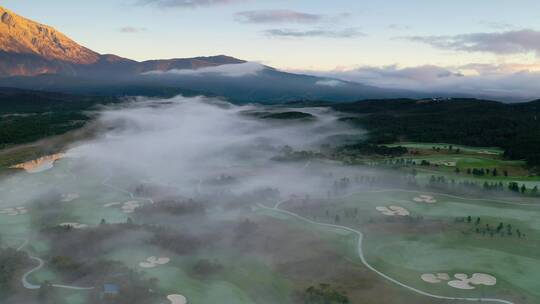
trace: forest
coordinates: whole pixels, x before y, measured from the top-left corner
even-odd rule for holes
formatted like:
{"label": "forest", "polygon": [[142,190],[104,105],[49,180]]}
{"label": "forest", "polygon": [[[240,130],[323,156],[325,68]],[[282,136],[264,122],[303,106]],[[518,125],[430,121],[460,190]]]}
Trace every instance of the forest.
{"label": "forest", "polygon": [[57,93],[21,90],[16,89],[2,88],[0,91],[0,148],[4,148],[12,145],[30,142],[50,136],[58,135],[82,127],[91,117],[88,111],[99,105],[121,102],[121,98],[111,97],[99,97],[70,95]]}
{"label": "forest", "polygon": [[369,142],[376,144],[383,144],[406,141],[417,142],[436,142],[483,147],[499,147],[504,149],[504,156],[509,159],[526,160],[530,166],[540,166],[540,100],[524,103],[508,104],[491,101],[472,99],[435,99],[423,100],[399,99],[397,100],[377,100],[361,101],[353,103],[332,104],[331,108],[351,115],[341,119],[365,128],[369,131]]}

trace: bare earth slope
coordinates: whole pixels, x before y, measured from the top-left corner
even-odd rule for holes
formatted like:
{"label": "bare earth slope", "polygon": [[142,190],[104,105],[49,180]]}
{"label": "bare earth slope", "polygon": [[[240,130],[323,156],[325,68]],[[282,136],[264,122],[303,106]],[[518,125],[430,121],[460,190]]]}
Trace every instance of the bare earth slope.
{"label": "bare earth slope", "polygon": [[0,50],[5,52],[21,54],[30,54],[37,55],[48,60],[60,60],[78,64],[91,64],[97,62],[101,55],[78,44],[52,27],[35,22],[20,16],[4,8],[0,7]]}

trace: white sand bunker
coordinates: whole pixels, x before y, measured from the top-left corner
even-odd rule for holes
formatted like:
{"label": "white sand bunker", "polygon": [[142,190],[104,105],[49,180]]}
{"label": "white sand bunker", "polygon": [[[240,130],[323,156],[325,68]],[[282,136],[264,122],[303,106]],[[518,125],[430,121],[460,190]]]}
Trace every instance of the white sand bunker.
{"label": "white sand bunker", "polygon": [[153,268],[159,265],[164,265],[170,262],[170,259],[167,257],[162,257],[158,258],[154,256],[152,256],[148,258],[147,257],[146,261],[142,262],[139,263],[139,266],[143,268]]}
{"label": "white sand bunker", "polygon": [[439,283],[442,281],[446,281],[450,280],[450,276],[446,273],[438,273],[436,274],[423,274],[421,277],[422,280],[428,283],[430,283],[434,284]]}
{"label": "white sand bunker", "polygon": [[415,202],[428,203],[430,204],[438,202],[436,201],[433,196],[427,195],[419,195],[418,197],[414,197],[413,199]]}
{"label": "white sand bunker", "polygon": [[66,194],[62,194],[61,198],[61,202],[72,202],[74,200],[79,198],[80,196],[79,194],[75,193],[70,193]]}
{"label": "white sand bunker", "polygon": [[491,286],[496,285],[496,278],[490,275],[481,273],[474,273],[470,279],[467,274],[459,273],[454,276],[458,280],[453,280],[448,282],[448,286],[449,285],[455,288],[462,289],[475,289],[476,287],[472,285],[482,285]]}
{"label": "white sand bunker", "polygon": [[25,214],[29,211],[25,208],[27,207],[20,206],[18,207],[13,207],[7,208],[0,210],[0,214],[6,214],[10,216],[15,216]]}
{"label": "white sand bunker", "polygon": [[186,304],[187,302],[187,298],[182,295],[176,294],[171,294],[173,295],[168,295],[167,298],[170,302],[172,304]]}
{"label": "white sand bunker", "polygon": [[454,161],[439,161],[435,162],[432,162],[432,164],[440,166],[455,167],[456,167],[457,163]]}
{"label": "white sand bunker", "polygon": [[409,216],[410,214],[410,212],[406,209],[402,207],[396,206],[391,206],[387,207],[381,206],[379,206],[375,208],[377,210],[383,214],[389,216]]}
{"label": "white sand bunker", "polygon": [[88,227],[88,225],[74,222],[67,222],[59,224],[59,226],[64,227],[69,227],[75,229],[83,229]]}
{"label": "white sand bunker", "polygon": [[132,213],[136,210],[135,209],[141,206],[141,203],[140,203],[136,201],[128,201],[123,204],[121,208],[123,213]]}
{"label": "white sand bunker", "polygon": [[496,285],[496,278],[488,274],[480,273],[475,273],[469,278],[468,274],[461,273],[455,274],[454,277],[457,280],[450,280],[450,276],[446,273],[439,273],[435,274],[423,274],[421,277],[422,280],[428,283],[435,284],[440,283],[443,281],[448,281],[448,285],[454,288],[468,290],[477,288],[473,285],[482,285],[491,286]]}

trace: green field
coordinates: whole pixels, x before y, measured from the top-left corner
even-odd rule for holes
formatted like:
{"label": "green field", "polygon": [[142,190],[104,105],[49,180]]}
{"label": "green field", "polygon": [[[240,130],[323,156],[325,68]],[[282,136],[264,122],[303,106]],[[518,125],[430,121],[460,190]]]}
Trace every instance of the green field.
{"label": "green field", "polygon": [[387,146],[395,147],[398,146],[414,149],[431,150],[433,147],[443,149],[448,149],[449,146],[451,146],[455,149],[459,149],[464,152],[470,152],[474,153],[483,154],[482,152],[487,152],[494,155],[500,155],[504,152],[502,149],[495,147],[475,147],[459,145],[455,145],[446,143],[423,143],[405,142],[403,143],[399,143],[388,145]]}
{"label": "green field", "polygon": [[[389,191],[362,192],[339,200],[332,204],[324,206],[318,212],[304,211],[304,215],[319,222],[335,224],[334,214],[342,215],[339,224],[345,226],[361,230],[365,235],[364,250],[367,261],[380,271],[413,287],[439,295],[455,297],[485,297],[520,300],[520,303],[537,303],[540,299],[540,293],[536,287],[536,283],[540,278],[540,223],[540,201],[530,202],[532,206],[517,205],[521,202],[485,201],[434,194],[437,204],[417,203],[412,199],[421,193],[387,190]],[[420,276],[425,273],[441,273],[453,274],[462,273],[472,274],[478,272],[490,274],[497,278],[497,286],[482,286],[472,290],[462,290],[453,288],[445,284],[430,284],[421,280]],[[483,236],[474,232],[475,227],[481,227],[486,223],[496,226],[500,221],[518,228],[527,236],[522,238],[515,236]],[[374,208],[378,206],[394,206],[404,207],[410,212],[410,216],[402,218],[383,215]],[[481,218],[481,224],[456,223],[456,218],[463,218],[469,216]],[[301,208],[283,204],[282,208],[302,213]],[[358,209],[358,216],[346,217],[353,209]]]}
{"label": "green field", "polygon": [[[220,222],[225,226],[235,225],[249,217],[258,227],[250,239],[231,242],[229,236],[215,239],[196,252],[180,254],[147,242],[145,233],[129,232],[127,241],[119,240],[96,258],[119,262],[146,279],[155,279],[159,295],[182,294],[192,303],[299,303],[299,297],[306,288],[323,283],[334,283],[357,303],[368,304],[397,303],[396,299],[409,303],[446,303],[395,284],[384,275],[417,290],[440,296],[463,298],[497,298],[519,303],[539,303],[540,297],[536,284],[540,278],[540,199],[522,196],[487,199],[454,196],[446,194],[380,188],[373,190],[355,190],[354,194],[326,200],[312,200],[308,209],[293,200],[282,203],[281,208],[301,215],[315,222],[307,222],[279,211],[260,208],[257,200],[241,211],[224,214],[220,205],[209,209],[205,216],[208,222]],[[24,240],[29,240],[28,253],[45,259],[45,266],[29,276],[30,283],[37,284],[49,281],[55,284],[72,284],[50,264],[52,243],[35,232],[66,222],[76,222],[97,228],[102,220],[108,223],[125,223],[135,215],[122,212],[120,206],[104,207],[107,203],[134,201],[147,205],[150,201],[130,195],[130,185],[137,183],[124,176],[113,177],[87,173],[79,177],[76,160],[64,159],[56,163],[53,169],[35,174],[22,173],[6,177],[0,185],[2,207],[25,206],[30,212],[15,216],[0,214],[0,235],[14,248]],[[497,278],[496,286],[478,286],[472,290],[455,289],[444,282],[437,284],[426,283],[420,277],[427,273],[448,273],[451,277],[458,273],[486,273]],[[417,159],[456,161],[458,167],[477,166],[493,167],[510,164],[496,156],[463,155],[426,155]],[[199,277],[193,274],[194,265],[202,259],[216,261],[223,265],[223,270],[206,277]],[[452,169],[418,167],[417,179],[421,185],[433,174],[444,174],[457,180],[472,177],[453,173]],[[336,224],[358,230],[364,234],[363,253],[367,262],[384,277],[364,265],[357,252],[357,234],[338,227],[319,226],[315,223]],[[69,303],[85,303],[89,291],[58,290]],[[484,234],[480,231],[488,223],[493,229],[501,222],[512,225],[512,235]],[[139,263],[152,256],[169,257],[170,263],[152,268],[140,268]],[[411,215],[404,217],[383,215],[376,207],[398,206],[406,209]],[[77,194],[70,202],[55,201],[52,205],[43,204],[40,198],[68,194]],[[430,204],[413,201],[421,194],[433,195],[437,202]],[[182,223],[161,224],[176,229],[183,229]],[[508,182],[515,177],[487,177]],[[521,181],[536,185],[535,179],[523,177]],[[474,223],[462,222],[469,216]],[[482,219],[478,225],[474,222],[478,216]],[[517,237],[517,228],[523,236]]]}

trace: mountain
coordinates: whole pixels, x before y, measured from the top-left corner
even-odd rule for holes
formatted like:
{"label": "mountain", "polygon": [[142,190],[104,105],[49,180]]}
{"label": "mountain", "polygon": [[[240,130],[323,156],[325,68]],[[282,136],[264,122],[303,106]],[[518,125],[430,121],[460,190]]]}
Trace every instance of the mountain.
{"label": "mountain", "polygon": [[60,32],[49,26],[38,23],[22,17],[6,9],[0,7],[0,50],[7,53],[24,54],[30,54],[38,56],[46,60],[59,60],[77,64],[92,64],[99,60],[99,54],[78,44]]}
{"label": "mountain", "polygon": [[[65,35],[55,29],[20,16],[0,6],[0,86],[53,91],[82,94],[103,95],[167,95],[173,92],[222,96],[236,102],[285,102],[299,100],[353,101],[370,98],[423,97],[415,92],[377,88],[356,83],[283,72],[266,66],[258,65],[235,58],[223,55],[204,57],[151,60],[140,62],[110,54],[100,54],[80,45]],[[245,69],[253,70],[245,73]]]}
{"label": "mountain", "polygon": [[241,63],[245,61],[226,56],[200,57],[184,59],[154,60],[139,62],[118,56],[109,54],[103,55],[93,51],[77,43],[52,27],[36,22],[20,16],[11,11],[0,6],[0,76],[32,76],[44,74],[57,74],[78,75],[110,73],[117,74],[133,74],[151,71],[165,71],[173,69],[192,69],[230,64]]}

